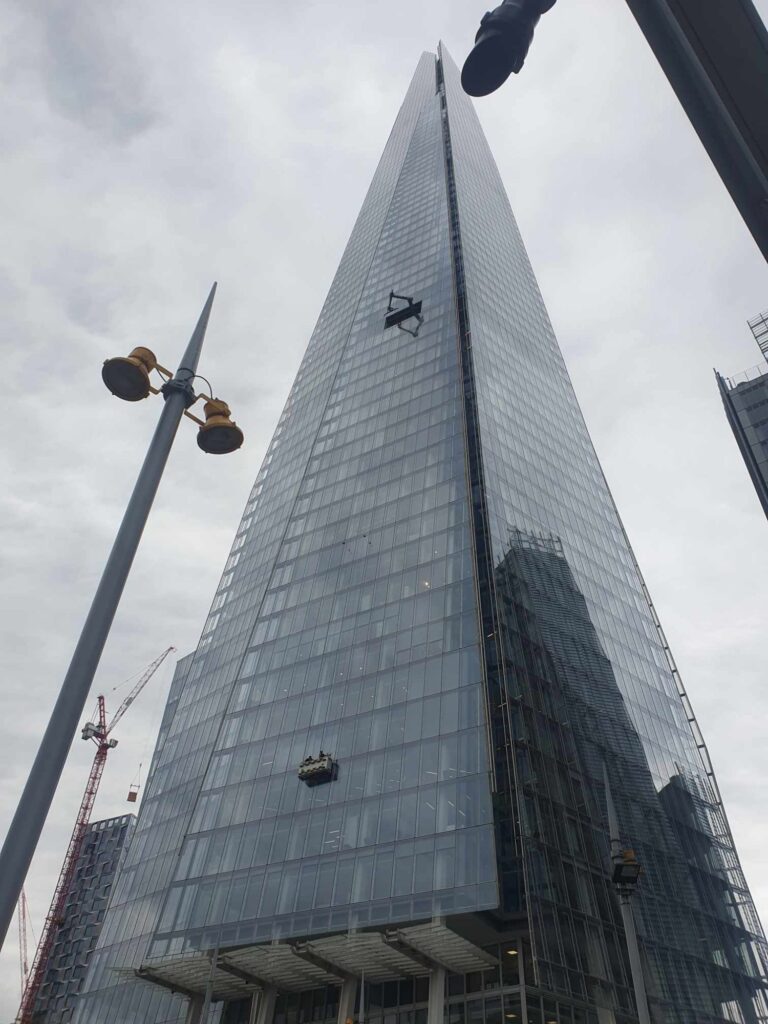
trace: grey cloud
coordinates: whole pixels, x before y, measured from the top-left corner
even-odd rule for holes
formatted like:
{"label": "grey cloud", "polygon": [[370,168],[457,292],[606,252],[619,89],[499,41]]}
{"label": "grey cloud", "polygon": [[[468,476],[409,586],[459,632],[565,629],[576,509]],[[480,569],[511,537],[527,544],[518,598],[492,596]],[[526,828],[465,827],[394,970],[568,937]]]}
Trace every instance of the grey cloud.
{"label": "grey cloud", "polygon": [[47,96],[54,110],[107,139],[117,142],[125,142],[149,128],[156,119],[150,89],[142,68],[134,36],[136,29],[129,6],[85,0],[75,4],[57,2],[43,5],[39,12],[44,49],[41,68]]}

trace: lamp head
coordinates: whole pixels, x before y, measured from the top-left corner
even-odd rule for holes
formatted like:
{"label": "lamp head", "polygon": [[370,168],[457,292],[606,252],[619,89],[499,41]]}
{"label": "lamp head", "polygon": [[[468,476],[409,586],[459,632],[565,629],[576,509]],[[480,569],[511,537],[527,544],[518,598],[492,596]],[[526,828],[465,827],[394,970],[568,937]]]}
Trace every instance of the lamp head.
{"label": "lamp head", "polygon": [[149,374],[157,365],[154,353],[145,347],[138,347],[133,349],[128,357],[116,357],[106,360],[102,368],[102,379],[112,394],[126,401],[139,401],[149,396],[150,390]]}
{"label": "lamp head", "polygon": [[462,87],[467,94],[477,97],[488,95],[500,87],[512,73],[518,73],[522,67],[534,35],[534,29],[542,12],[553,5],[554,0],[505,0],[501,5],[483,17],[474,45],[464,64],[461,75]]}
{"label": "lamp head", "polygon": [[225,402],[217,399],[211,399],[204,404],[205,423],[199,429],[197,439],[198,446],[205,452],[209,454],[227,454],[240,448],[244,440],[243,431],[230,419],[231,413],[229,407]]}

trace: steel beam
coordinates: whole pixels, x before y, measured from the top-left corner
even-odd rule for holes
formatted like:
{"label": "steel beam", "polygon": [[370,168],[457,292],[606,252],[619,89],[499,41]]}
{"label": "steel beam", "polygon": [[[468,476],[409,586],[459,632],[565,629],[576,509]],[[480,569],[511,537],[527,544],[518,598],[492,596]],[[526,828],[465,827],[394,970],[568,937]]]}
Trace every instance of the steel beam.
{"label": "steel beam", "polygon": [[386,944],[404,956],[424,967],[431,974],[435,969],[451,970],[450,966],[423,951],[412,944],[402,931],[388,931],[383,934],[383,939]]}
{"label": "steel beam", "polygon": [[192,1000],[199,998],[202,999],[202,994],[177,983],[169,981],[156,974],[149,968],[139,968],[134,971],[135,977],[139,979],[163,988],[175,994],[183,995]]}
{"label": "steel beam", "polygon": [[311,947],[308,943],[293,942],[288,944],[292,951],[297,957],[339,979],[345,981],[352,979],[357,979],[355,975],[329,960]]}
{"label": "steel beam", "polygon": [[217,962],[217,968],[258,989],[264,989],[269,987],[270,983],[242,967],[232,963],[224,957],[220,957]]}

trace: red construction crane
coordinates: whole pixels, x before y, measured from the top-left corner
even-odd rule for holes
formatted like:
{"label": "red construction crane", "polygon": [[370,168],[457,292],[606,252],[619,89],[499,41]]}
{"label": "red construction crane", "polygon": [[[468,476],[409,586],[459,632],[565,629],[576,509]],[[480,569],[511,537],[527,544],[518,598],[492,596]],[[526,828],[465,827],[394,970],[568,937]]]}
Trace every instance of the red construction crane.
{"label": "red construction crane", "polygon": [[108,725],[106,719],[105,697],[98,695],[98,722],[86,722],[82,732],[82,738],[96,743],[96,751],[83,797],[51,903],[43,928],[16,1019],[16,1024],[32,1024],[35,1004],[45,973],[50,953],[58,929],[63,922],[67,896],[90,819],[93,806],[105,765],[108,752],[117,745],[117,741],[109,736],[111,732],[166,658],[175,648],[171,646],[150,664],[118,709]]}

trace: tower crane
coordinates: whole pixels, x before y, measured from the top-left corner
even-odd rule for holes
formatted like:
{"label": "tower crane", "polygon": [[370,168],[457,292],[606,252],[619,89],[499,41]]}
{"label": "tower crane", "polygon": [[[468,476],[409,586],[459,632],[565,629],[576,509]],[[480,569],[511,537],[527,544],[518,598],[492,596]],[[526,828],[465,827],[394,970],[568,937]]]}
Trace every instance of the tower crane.
{"label": "tower crane", "polygon": [[67,896],[90,819],[93,806],[104,769],[108,752],[116,746],[118,742],[109,735],[166,658],[175,648],[171,645],[149,665],[107,724],[105,697],[99,694],[97,721],[84,724],[81,739],[94,741],[96,749],[86,787],[53,896],[22,997],[21,1004],[16,1019],[16,1024],[32,1024],[35,1004],[45,973],[49,957],[58,929],[63,922]]}

